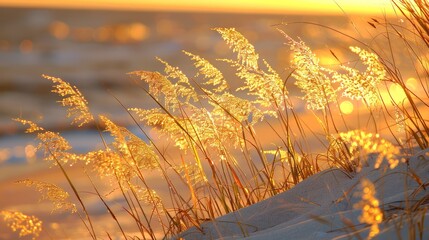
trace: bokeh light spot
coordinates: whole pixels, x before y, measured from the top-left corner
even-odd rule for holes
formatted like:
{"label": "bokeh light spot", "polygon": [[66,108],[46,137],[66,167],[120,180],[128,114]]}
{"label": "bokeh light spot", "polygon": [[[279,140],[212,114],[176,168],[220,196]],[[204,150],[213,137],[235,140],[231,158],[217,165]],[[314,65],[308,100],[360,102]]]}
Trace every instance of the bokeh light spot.
{"label": "bokeh light spot", "polygon": [[33,51],[33,43],[32,41],[27,39],[28,40],[25,40],[21,41],[20,45],[19,49],[20,48],[21,53],[29,53]]}
{"label": "bokeh light spot", "polygon": [[135,41],[139,41],[143,40],[147,38],[149,32],[147,27],[141,23],[134,23],[129,26],[129,35],[131,39]]}
{"label": "bokeh light spot", "polygon": [[418,80],[412,77],[406,80],[406,85],[409,90],[415,93],[418,91],[418,87],[419,85]]}
{"label": "bokeh light spot", "polygon": [[354,109],[354,106],[352,102],[348,101],[344,101],[342,102],[341,102],[340,106],[340,110],[342,113],[347,115],[352,113]]}
{"label": "bokeh light spot", "polygon": [[51,35],[60,40],[63,40],[67,38],[70,32],[70,28],[69,27],[66,23],[59,21],[55,21],[51,23],[49,27],[49,32],[50,30]]}
{"label": "bokeh light spot", "polygon": [[393,100],[398,103],[404,101],[406,99],[406,95],[404,91],[400,85],[395,83],[396,84],[392,84],[389,88],[389,92]]}
{"label": "bokeh light spot", "polygon": [[25,146],[24,151],[25,149],[25,155],[28,163],[29,162],[33,162],[35,160],[37,148],[34,146],[30,144],[29,144]]}

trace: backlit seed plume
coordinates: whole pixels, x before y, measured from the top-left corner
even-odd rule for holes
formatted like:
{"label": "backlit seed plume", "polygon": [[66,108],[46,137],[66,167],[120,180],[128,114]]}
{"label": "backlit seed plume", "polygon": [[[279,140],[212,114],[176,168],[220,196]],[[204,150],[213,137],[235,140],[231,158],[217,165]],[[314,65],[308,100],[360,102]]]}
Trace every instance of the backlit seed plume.
{"label": "backlit seed plume", "polygon": [[90,112],[88,106],[88,102],[77,88],[76,86],[72,86],[67,82],[59,78],[49,76],[45,75],[41,75],[45,78],[53,82],[53,88],[52,92],[56,93],[63,98],[59,102],[63,106],[68,108],[67,111],[68,112],[67,117],[74,118],[72,122],[78,124],[79,127],[85,124],[94,120],[93,116]]}
{"label": "backlit seed plume", "polygon": [[354,195],[361,198],[361,200],[353,205],[353,209],[358,209],[362,211],[361,215],[359,217],[359,222],[370,225],[370,230],[369,235],[367,239],[371,239],[378,235],[380,231],[378,225],[382,222],[383,218],[383,214],[379,206],[379,201],[376,197],[376,191],[374,186],[372,182],[364,178],[361,183],[361,191]]}
{"label": "backlit seed plume", "polygon": [[27,133],[36,133],[39,141],[37,148],[37,150],[43,150],[44,152],[45,160],[52,161],[56,160],[60,161],[64,163],[76,161],[76,155],[68,152],[72,148],[68,141],[57,132],[47,131],[33,122],[28,120],[18,118],[14,120],[23,124],[24,125],[30,125],[26,130]]}
{"label": "backlit seed plume", "polygon": [[148,82],[149,91],[148,89],[149,94],[153,96],[156,100],[161,101],[162,96],[164,99],[164,104],[166,108],[174,110],[179,107],[178,98],[175,88],[174,84],[169,81],[165,76],[158,72],[142,71],[135,71],[127,74],[131,75],[135,75],[139,77],[143,81]]}
{"label": "backlit seed plume", "polygon": [[[198,100],[198,96],[195,91],[193,87],[190,85],[189,80],[186,75],[181,72],[179,68],[170,65],[162,59],[158,58],[157,59],[166,66],[164,70],[167,75],[165,76],[158,72],[140,71],[136,71],[128,73],[130,75],[135,75],[139,77],[149,85],[149,94],[153,96],[158,102],[164,100],[164,107],[168,110],[173,112],[178,109],[182,104],[188,104],[191,99],[196,102]],[[173,82],[168,78],[175,79],[175,82]]]}
{"label": "backlit seed plume", "polygon": [[17,211],[8,211],[2,210],[4,211],[0,211],[0,217],[2,217],[8,227],[14,231],[14,232],[19,231],[19,236],[21,237],[29,235],[33,236],[33,240],[37,239],[40,234],[42,230],[42,223],[39,219],[34,216],[29,216]]}
{"label": "backlit seed plume", "polygon": [[318,110],[325,109],[328,104],[336,101],[337,91],[332,84],[331,76],[335,71],[319,66],[319,60],[311,50],[303,41],[296,41],[281,30],[279,30],[286,39],[286,43],[290,48],[293,53],[293,57],[291,61],[291,65],[295,69],[292,75],[296,80],[295,84],[299,87],[304,94],[303,98],[307,103],[307,109]]}
{"label": "backlit seed plume", "polygon": [[220,33],[222,37],[233,51],[233,52],[237,53],[237,58],[239,63],[244,66],[250,69],[257,70],[258,68],[258,63],[259,55],[255,51],[254,46],[240,33],[235,30],[235,28],[215,28],[213,29]]}
{"label": "backlit seed plume", "polygon": [[[117,175],[128,179],[139,169],[155,169],[159,167],[158,163],[159,163],[158,155],[153,151],[152,147],[123,127],[118,126],[105,116],[100,116],[100,118],[106,126],[106,130],[114,137],[113,147],[119,154],[117,155],[109,153],[110,157],[102,160],[111,160],[102,165],[99,161],[95,164],[101,164],[101,166],[106,166],[111,168],[111,171],[116,172]],[[94,157],[99,156],[101,156],[95,153]],[[106,152],[100,154],[108,154]],[[94,158],[99,160],[99,158]]]}
{"label": "backlit seed plume", "polygon": [[161,197],[157,194],[157,193],[154,189],[149,190],[138,185],[130,184],[130,189],[136,194],[137,198],[139,201],[157,208],[161,210],[162,210],[163,204]]}
{"label": "backlit seed plume", "polygon": [[42,198],[51,201],[54,206],[53,211],[69,211],[73,213],[77,211],[75,204],[69,202],[69,194],[61,188],[53,184],[48,183],[40,181],[25,179],[27,180],[22,180],[16,182],[22,184],[23,184],[29,187],[35,187],[37,191],[42,194]]}
{"label": "backlit seed plume", "polygon": [[187,180],[189,185],[190,184],[194,186],[192,187],[196,187],[201,184],[209,182],[204,174],[201,174],[201,170],[197,164],[191,164],[183,163],[183,164],[175,166],[174,167],[178,173],[179,172],[182,175],[183,179]]}
{"label": "backlit seed plume", "polygon": [[349,144],[349,153],[354,157],[350,160],[356,160],[361,156],[365,156],[370,153],[377,153],[378,155],[374,167],[379,168],[383,160],[386,159],[390,168],[393,169],[400,163],[396,156],[399,152],[398,148],[388,141],[382,138],[377,134],[367,133],[363,131],[359,130],[354,130],[344,133],[340,133],[340,138],[345,142]]}
{"label": "backlit seed plume", "polygon": [[159,108],[149,109],[134,108],[130,108],[129,111],[136,113],[139,118],[139,120],[152,127],[156,127],[160,129],[163,134],[167,134],[170,139],[174,141],[175,145],[181,149],[188,149],[189,145],[187,136],[182,129],[178,124],[187,124],[178,117],[174,118]]}
{"label": "backlit seed plume", "polygon": [[93,151],[86,153],[82,158],[83,162],[84,160],[86,164],[91,164],[91,166],[94,166],[93,170],[96,171],[101,178],[106,177],[116,177],[116,176],[120,179],[129,179],[131,175],[129,166],[125,164],[121,155],[111,149],[106,149],[108,150],[103,150]]}
{"label": "backlit seed plume", "polygon": [[40,142],[37,148],[44,151],[45,160],[54,161],[55,159],[64,163],[66,163],[72,160],[77,160],[73,158],[75,155],[68,152],[72,148],[68,141],[57,132],[45,131],[46,132],[41,132],[37,134],[37,138],[38,138]]}
{"label": "backlit seed plume", "polygon": [[229,93],[224,93],[220,95],[216,94],[212,94],[209,102],[213,107],[211,114],[215,120],[215,121],[220,120],[219,125],[224,125],[226,124],[237,127],[237,125],[249,119],[249,117],[252,113],[254,116],[250,123],[257,122],[263,115],[262,111],[255,107],[249,100],[241,98]]}
{"label": "backlit seed plume", "polygon": [[27,133],[33,133],[39,131],[43,131],[44,129],[36,124],[37,123],[32,122],[32,121],[19,118],[14,118],[13,120],[22,124],[23,125],[29,125],[29,127],[24,131]]}
{"label": "backlit seed plume", "polygon": [[260,105],[260,109],[266,109],[265,114],[277,117],[277,114],[275,110],[284,110],[288,96],[288,92],[285,87],[283,79],[277,73],[264,59],[264,63],[268,70],[267,72],[261,70],[255,71],[244,68],[238,66],[237,72],[237,76],[245,80],[245,86],[239,88],[236,90],[243,90],[248,91],[248,96],[255,96],[254,104]]}
{"label": "backlit seed plume", "polygon": [[269,65],[267,61],[263,61],[268,71],[265,71],[259,68],[258,63],[259,56],[256,53],[254,48],[243,35],[232,28],[215,28],[215,30],[219,32],[228,45],[238,54],[238,60],[222,59],[220,60],[227,62],[237,69],[236,75],[245,81],[245,85],[237,89],[238,90],[247,91],[247,95],[256,97],[255,99],[250,101],[249,102],[261,109],[261,114],[255,114],[255,122],[263,119],[263,115],[267,115],[277,117],[277,112],[285,110],[285,106],[290,107],[286,100],[288,99],[288,92],[285,86],[285,82],[273,68]]}
{"label": "backlit seed plume", "polygon": [[206,80],[207,78],[207,81],[203,84],[207,85],[211,85],[214,87],[213,91],[219,93],[224,92],[228,87],[227,81],[225,80],[223,75],[222,72],[215,67],[208,61],[205,59],[191,53],[184,51],[184,53],[190,57],[194,62],[195,67],[199,70],[199,75],[203,75]]}
{"label": "backlit seed plume", "polygon": [[176,96],[184,98],[184,102],[188,103],[191,98],[194,102],[198,101],[198,96],[193,87],[190,85],[188,77],[177,67],[174,67],[169,64],[165,61],[159,58],[156,59],[165,65],[164,71],[167,75],[166,76],[167,78],[174,79],[176,80],[174,86],[176,92]]}
{"label": "backlit seed plume", "polygon": [[404,133],[406,129],[406,125],[404,113],[399,107],[395,105],[394,107],[395,115],[395,120],[397,127],[397,132],[402,133]]}
{"label": "backlit seed plume", "polygon": [[342,68],[347,72],[344,74],[335,73],[334,77],[335,81],[340,83],[340,88],[343,89],[343,96],[347,97],[351,99],[362,100],[370,106],[375,106],[379,102],[378,89],[378,84],[385,79],[386,72],[383,66],[380,62],[377,55],[364,50],[357,47],[350,47],[351,51],[357,54],[362,62],[366,66],[366,70],[362,72],[356,69],[350,67],[342,66]]}

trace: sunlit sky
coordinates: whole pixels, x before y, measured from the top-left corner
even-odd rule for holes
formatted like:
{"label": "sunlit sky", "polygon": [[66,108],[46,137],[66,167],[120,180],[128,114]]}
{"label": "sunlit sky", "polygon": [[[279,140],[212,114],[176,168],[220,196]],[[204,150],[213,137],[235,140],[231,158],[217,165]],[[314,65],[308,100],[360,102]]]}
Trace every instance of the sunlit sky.
{"label": "sunlit sky", "polygon": [[0,0],[0,7],[18,7],[61,8],[86,9],[111,9],[120,10],[173,11],[192,11],[215,12],[235,12],[250,13],[295,14],[343,14],[339,6],[348,14],[381,14],[385,13],[392,14],[392,8],[390,0],[291,0],[218,0],[214,1],[202,0],[198,1],[194,0],[88,0],[11,0]]}

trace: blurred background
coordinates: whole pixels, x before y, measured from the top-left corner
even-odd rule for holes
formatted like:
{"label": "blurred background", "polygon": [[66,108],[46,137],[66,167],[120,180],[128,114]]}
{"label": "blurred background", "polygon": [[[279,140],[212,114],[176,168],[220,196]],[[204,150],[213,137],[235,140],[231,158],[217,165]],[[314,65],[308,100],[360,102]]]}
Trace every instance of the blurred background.
{"label": "blurred background", "polygon": [[202,56],[223,70],[234,86],[241,83],[232,73],[232,69],[215,59],[233,56],[219,34],[210,29],[214,27],[234,27],[253,43],[261,57],[268,60],[279,73],[287,73],[290,52],[283,42],[283,37],[275,30],[275,25],[286,23],[282,28],[293,37],[300,37],[311,47],[321,60],[322,64],[338,64],[331,54],[331,50],[341,59],[346,59],[350,52],[347,48],[353,41],[330,30],[303,22],[310,22],[328,26],[347,34],[371,37],[371,35],[357,30],[361,23],[365,29],[369,17],[382,17],[392,11],[388,1],[317,1],[307,0],[302,2],[286,1],[220,1],[214,3],[183,1],[179,3],[172,1],[93,1],[89,3],[78,1],[43,1],[39,3],[21,0],[15,1],[3,0],[0,4],[0,163],[25,162],[32,153],[31,136],[23,136],[23,127],[10,119],[20,117],[38,122],[52,130],[63,130],[71,126],[65,116],[65,109],[56,104],[57,96],[50,93],[51,87],[49,80],[41,78],[42,74],[59,77],[77,86],[87,99],[93,112],[107,114],[122,125],[133,124],[126,112],[115,100],[114,95],[127,107],[142,107],[151,103],[125,73],[136,70],[163,71],[163,66],[154,57],[160,57],[174,66],[178,66],[191,77],[195,74],[191,61],[180,51],[185,50]]}

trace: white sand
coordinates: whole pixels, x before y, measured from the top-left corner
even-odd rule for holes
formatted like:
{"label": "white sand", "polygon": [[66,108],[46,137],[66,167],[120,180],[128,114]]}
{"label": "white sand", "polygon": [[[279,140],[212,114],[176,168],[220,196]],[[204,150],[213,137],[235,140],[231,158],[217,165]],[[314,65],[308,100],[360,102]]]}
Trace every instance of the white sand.
{"label": "white sand", "polygon": [[[351,233],[352,229],[348,227],[350,223],[359,231],[359,236],[366,240],[370,227],[359,223],[358,218],[361,212],[353,208],[353,204],[361,200],[353,193],[359,190],[360,179],[367,178],[374,183],[381,206],[385,211],[385,217],[392,217],[394,213],[398,216],[390,221],[384,221],[380,226],[380,234],[374,239],[410,239],[410,232],[409,221],[401,211],[394,211],[396,207],[401,208],[408,204],[413,204],[415,200],[428,195],[428,190],[423,189],[413,197],[413,193],[420,185],[411,177],[410,170],[414,171],[427,185],[429,178],[429,149],[418,153],[410,160],[409,170],[404,162],[392,170],[383,168],[377,169],[366,167],[360,172],[351,177],[339,170],[327,170],[319,173],[307,179],[288,191],[248,207],[218,218],[212,222],[207,222],[202,225],[204,232],[200,232],[195,228],[190,229],[179,236],[185,239],[301,239],[358,239],[357,233]],[[429,239],[429,212],[426,212],[422,239]],[[426,200],[426,209],[429,207]],[[420,239],[418,235],[416,239]]]}

